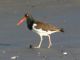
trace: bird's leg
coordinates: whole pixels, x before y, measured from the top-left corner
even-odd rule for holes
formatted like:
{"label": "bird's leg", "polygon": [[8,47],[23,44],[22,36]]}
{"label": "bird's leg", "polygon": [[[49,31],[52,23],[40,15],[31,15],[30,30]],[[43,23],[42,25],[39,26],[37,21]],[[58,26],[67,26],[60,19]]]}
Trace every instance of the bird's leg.
{"label": "bird's leg", "polygon": [[49,41],[48,49],[49,48],[52,46],[50,35],[48,35]]}
{"label": "bird's leg", "polygon": [[38,46],[36,47],[33,48],[40,48],[41,44],[43,39],[41,35],[40,37],[40,42]]}

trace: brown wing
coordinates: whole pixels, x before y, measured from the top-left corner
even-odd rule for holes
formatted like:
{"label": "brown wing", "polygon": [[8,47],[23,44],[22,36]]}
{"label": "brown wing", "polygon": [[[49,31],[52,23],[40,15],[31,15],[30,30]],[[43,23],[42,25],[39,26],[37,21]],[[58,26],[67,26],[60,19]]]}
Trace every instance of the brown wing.
{"label": "brown wing", "polygon": [[54,31],[58,28],[56,26],[49,24],[38,21],[37,23],[36,21],[37,26],[34,28],[40,29],[41,28],[46,31],[51,30],[49,31]]}

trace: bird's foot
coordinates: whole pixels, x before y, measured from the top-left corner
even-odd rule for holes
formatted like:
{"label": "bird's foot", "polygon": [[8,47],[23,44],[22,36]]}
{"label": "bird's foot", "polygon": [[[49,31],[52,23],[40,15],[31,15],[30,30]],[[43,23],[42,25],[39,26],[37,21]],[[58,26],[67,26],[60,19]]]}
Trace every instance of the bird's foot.
{"label": "bird's foot", "polygon": [[33,47],[36,48],[40,48],[40,46],[36,46],[38,47]]}
{"label": "bird's foot", "polygon": [[50,46],[47,47],[50,48]]}
{"label": "bird's foot", "polygon": [[52,44],[51,44],[47,47],[50,48],[51,48]]}
{"label": "bird's foot", "polygon": [[38,46],[34,47],[31,43],[29,46],[29,48],[40,48],[40,46]]}

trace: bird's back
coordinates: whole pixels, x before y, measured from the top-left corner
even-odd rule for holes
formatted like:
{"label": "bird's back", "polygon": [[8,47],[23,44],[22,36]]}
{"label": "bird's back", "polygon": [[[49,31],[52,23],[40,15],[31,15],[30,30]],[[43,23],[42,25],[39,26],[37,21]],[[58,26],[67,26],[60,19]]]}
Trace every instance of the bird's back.
{"label": "bird's back", "polygon": [[49,31],[47,30],[54,31],[57,29],[59,29],[54,25],[50,24],[41,22],[40,21],[36,21],[37,26],[34,28],[40,29],[40,28],[44,30],[45,31]]}

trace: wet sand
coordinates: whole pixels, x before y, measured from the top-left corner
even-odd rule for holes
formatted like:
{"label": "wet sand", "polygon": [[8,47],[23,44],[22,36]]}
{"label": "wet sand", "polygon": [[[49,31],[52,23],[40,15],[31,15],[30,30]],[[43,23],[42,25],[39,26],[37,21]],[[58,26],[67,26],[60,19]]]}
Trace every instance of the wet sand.
{"label": "wet sand", "polygon": [[[31,0],[15,0],[17,1],[13,0],[5,0],[7,1],[3,0],[3,1],[1,0],[0,3],[0,60],[80,60],[80,26],[79,28],[80,24],[80,1],[78,0],[74,1],[76,0],[33,0],[35,1]],[[58,33],[51,35],[51,37],[53,45],[50,49],[47,48],[48,44],[48,39],[49,38],[45,37],[44,38],[42,45],[40,49],[30,49],[29,46],[31,44],[35,45],[34,46],[38,45],[39,41],[39,36],[31,31],[28,30],[26,26],[26,23],[24,23],[20,26],[16,26],[17,21],[23,17],[23,15],[28,11],[30,11],[32,15],[35,19],[49,23],[54,24],[62,28],[64,28],[65,32],[63,33]]]}
{"label": "wet sand", "polygon": [[[54,48],[47,49],[47,48],[34,49],[24,48],[9,48],[5,49],[7,48],[3,48],[1,49],[0,50],[0,59],[3,60],[27,60],[25,59],[30,60],[79,60],[80,58],[79,59],[80,55],[80,49],[76,48],[78,49],[71,48],[63,50],[61,50]],[[67,52],[67,54],[64,54],[64,52]]]}

